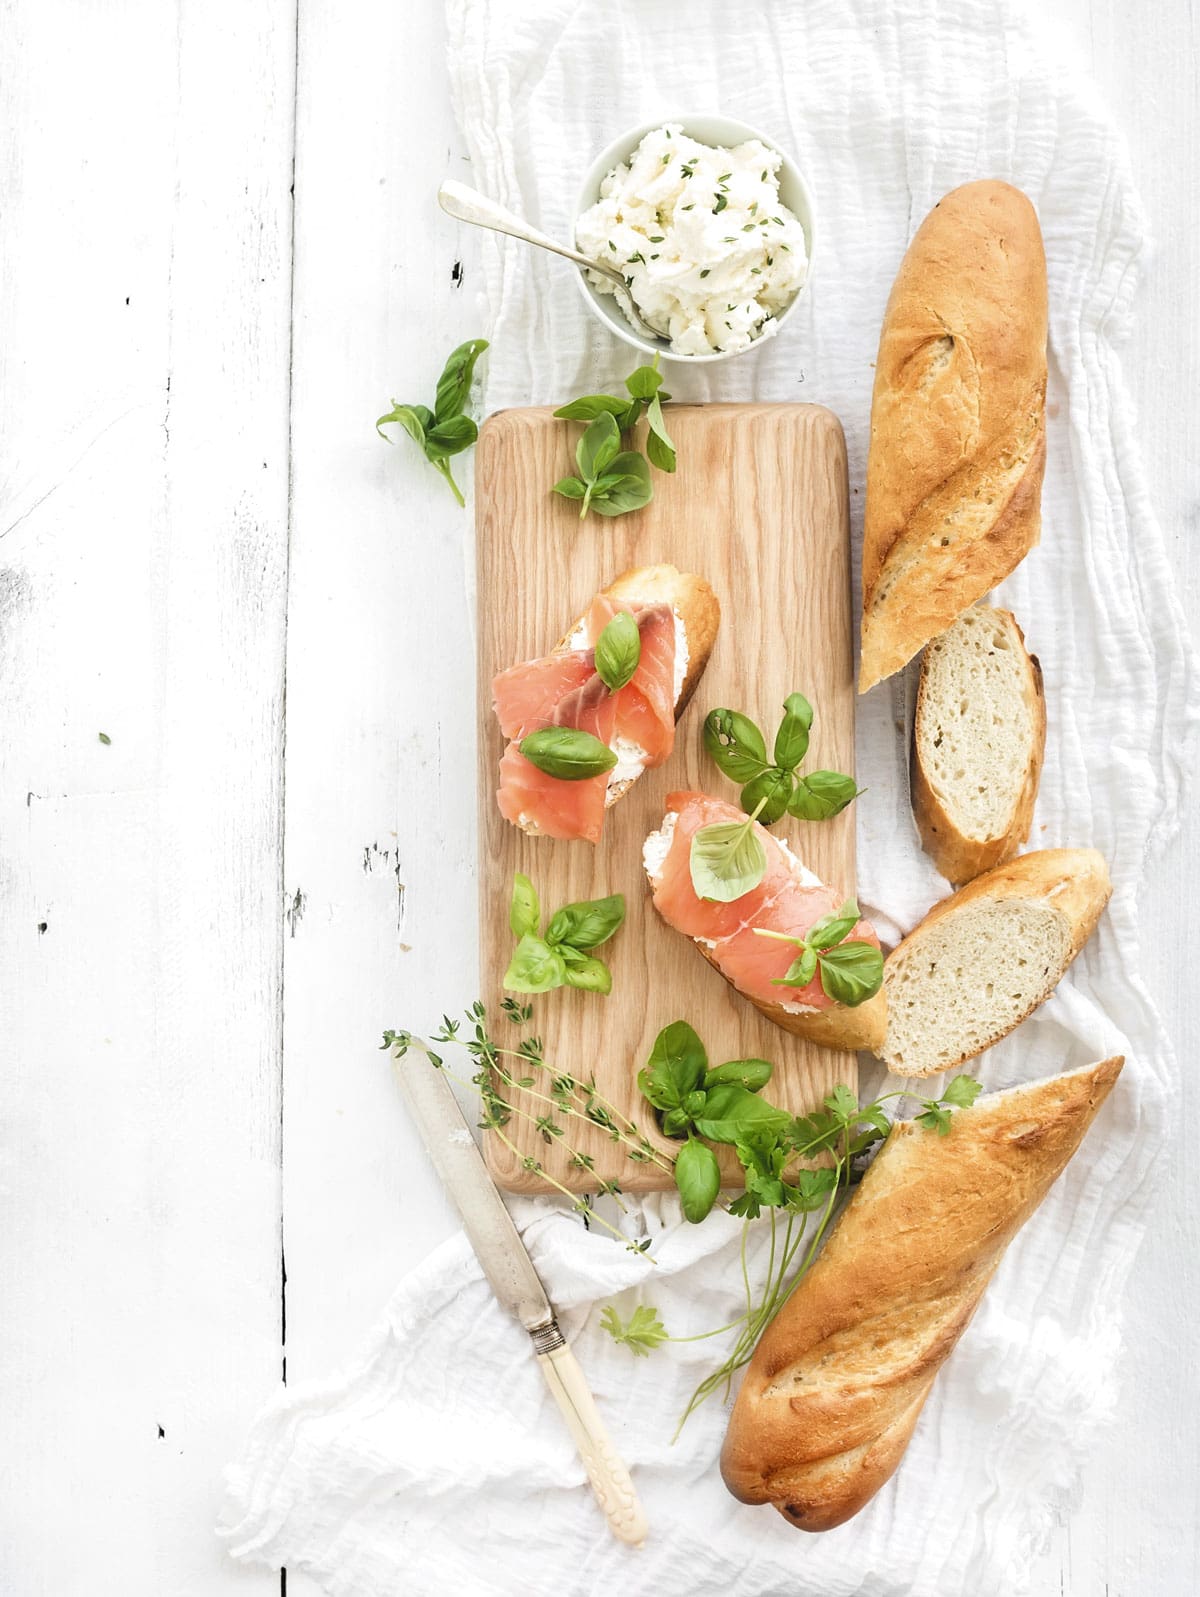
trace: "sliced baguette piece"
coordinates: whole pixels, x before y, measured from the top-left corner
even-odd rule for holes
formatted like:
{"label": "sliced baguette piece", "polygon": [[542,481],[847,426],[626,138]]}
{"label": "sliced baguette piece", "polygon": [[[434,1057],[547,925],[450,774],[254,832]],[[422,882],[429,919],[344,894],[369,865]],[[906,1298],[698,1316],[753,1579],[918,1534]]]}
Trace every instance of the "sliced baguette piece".
{"label": "sliced baguette piece", "polygon": [[1038,541],[1045,444],[1047,281],[1043,241],[1035,209],[1025,194],[1005,182],[987,180],[968,183],[946,194],[924,219],[901,263],[885,310],[876,365],[867,467],[862,566],[863,600],[860,693],[899,670],[928,642],[1009,574]]}
{"label": "sliced baguette piece", "polygon": [[769,1327],[753,1355],[731,1417],[721,1459],[722,1476],[732,1494],[747,1503],[772,1503],[792,1525],[812,1532],[834,1528],[858,1512],[890,1477],[902,1458],[935,1377],[967,1326],[1011,1239],[1035,1210],[1077,1149],[1119,1074],[1124,1060],[1114,1057],[1082,1069],[980,1098],[970,1107],[957,1110],[944,1137],[911,1121],[896,1123],[812,1268]]}
{"label": "sliced baguette piece", "polygon": [[1113,889],[1102,855],[1094,849],[1053,849],[1027,853],[978,877],[936,905],[885,960],[883,991],[887,993],[888,1027],[878,1055],[897,1076],[923,1077],[956,1067],[1001,1040],[1049,996],[1094,929]]}
{"label": "sliced baguette piece", "polygon": [[[676,639],[686,644],[687,656],[674,707],[677,722],[692,696],[707,665],[720,624],[720,605],[712,588],[702,576],[678,570],[674,565],[664,563],[625,570],[601,591],[601,596],[634,608],[662,604],[670,605],[676,621]],[[622,798],[649,765],[645,765],[631,774],[618,775],[616,771],[610,776],[605,793],[605,811]],[[583,613],[560,639],[551,654],[564,654],[579,646],[580,630],[586,628],[587,612]],[[543,835],[534,818],[510,817],[521,829],[531,836]]]}
{"label": "sliced baguette piece", "polygon": [[1022,630],[1009,610],[979,605],[970,609],[925,649],[917,698],[910,777],[912,806],[924,848],[941,874],[957,886],[1013,857],[1029,836],[1044,756],[1046,720],[1042,675],[1038,659],[1027,651]]}
{"label": "sliced baguette piece", "polygon": [[[683,932],[711,967],[774,1024],[817,1045],[840,1050],[866,1049],[875,1052],[882,1045],[886,1030],[886,998],[883,988],[863,1003],[852,1007],[840,1004],[817,1008],[763,997],[745,990],[723,969],[708,938]],[[674,925],[658,896],[672,852],[670,846],[679,811],[668,807],[662,828],[648,837],[643,854],[644,867],[657,910],[668,923]],[[808,870],[783,839],[756,824],[756,829],[768,850],[779,850],[786,872],[802,888],[820,887],[819,878]],[[805,924],[787,929],[806,934],[813,919],[831,911],[846,899],[844,893],[832,892],[826,904],[817,906]],[[778,969],[781,975],[796,953],[795,947],[764,941],[761,948],[784,953]],[[863,921],[850,935],[852,939],[868,935],[878,943],[869,922]],[[680,793],[668,795],[667,806],[706,796]],[[729,819],[746,819],[734,805],[727,806]]]}

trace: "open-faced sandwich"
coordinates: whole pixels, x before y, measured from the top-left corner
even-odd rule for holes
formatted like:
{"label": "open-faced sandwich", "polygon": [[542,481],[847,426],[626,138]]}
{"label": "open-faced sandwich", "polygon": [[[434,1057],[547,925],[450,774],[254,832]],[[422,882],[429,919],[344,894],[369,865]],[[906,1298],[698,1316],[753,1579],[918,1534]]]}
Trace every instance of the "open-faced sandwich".
{"label": "open-faced sandwich", "polygon": [[[773,1022],[816,1043],[837,1048],[880,1048],[886,1032],[886,1001],[881,987],[882,965],[878,936],[853,904],[807,869],[786,843],[730,803],[693,791],[668,794],[663,826],[648,837],[642,855],[656,910],[668,924],[691,939],[709,963]],[[752,856],[748,870],[736,858],[738,851]],[[706,861],[717,861],[722,883]]]}
{"label": "open-faced sandwich", "polygon": [[673,751],[676,720],[686,706],[706,666],[719,625],[720,611],[714,592],[704,579],[665,564],[628,570],[607,587],[547,656],[515,665],[493,679],[494,709],[508,743],[500,764],[499,807],[505,818],[529,834],[598,842],[606,811],[644,771],[662,764]]}

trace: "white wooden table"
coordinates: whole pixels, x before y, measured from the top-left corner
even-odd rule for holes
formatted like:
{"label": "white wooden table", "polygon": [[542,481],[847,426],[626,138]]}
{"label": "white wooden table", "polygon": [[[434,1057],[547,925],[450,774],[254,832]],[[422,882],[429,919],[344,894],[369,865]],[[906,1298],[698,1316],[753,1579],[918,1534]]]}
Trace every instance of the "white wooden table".
{"label": "white wooden table", "polygon": [[[0,10],[1,411],[5,433],[0,486],[0,1041],[5,1087],[0,1148],[0,1591],[26,1597],[266,1594],[280,1578],[228,1565],[212,1535],[221,1469],[281,1368],[294,1380],[332,1369],[375,1317],[398,1276],[452,1229],[375,1048],[384,1024],[425,1023],[468,993],[473,979],[473,799],[460,751],[470,737],[472,679],[465,585],[466,518],[407,446],[388,451],[371,430],[389,397],[424,397],[451,345],[480,330],[475,244],[432,209],[439,175],[464,170],[446,91],[439,6],[297,0],[129,1],[10,0]],[[1118,1423],[1095,1451],[1078,1503],[1036,1572],[1036,1597],[1170,1597],[1199,1590],[1196,1316],[1200,1303],[1191,1136],[1164,1158],[1156,1229],[1130,1285]],[[1135,28],[1120,0],[1045,0],[1125,126],[1158,243],[1128,361],[1149,471],[1184,591],[1200,605],[1197,499],[1196,18],[1187,0],[1142,8]],[[1200,835],[1194,830],[1145,884],[1144,914],[1187,942],[1147,973],[1180,1044],[1192,1114],[1194,1065],[1197,937],[1177,916],[1200,891]]]}

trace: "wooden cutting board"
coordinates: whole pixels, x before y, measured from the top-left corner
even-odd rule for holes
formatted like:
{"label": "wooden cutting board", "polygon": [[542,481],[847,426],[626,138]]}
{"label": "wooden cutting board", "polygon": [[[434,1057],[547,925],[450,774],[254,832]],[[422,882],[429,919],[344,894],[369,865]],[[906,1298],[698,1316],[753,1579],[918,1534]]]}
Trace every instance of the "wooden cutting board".
{"label": "wooden cutting board", "polygon": [[[617,518],[579,521],[577,508],[549,491],[553,482],[574,470],[573,450],[581,429],[541,408],[500,412],[483,425],[476,455],[481,993],[496,1040],[522,1035],[500,1012],[502,978],[515,943],[506,919],[514,871],[530,875],[547,914],[564,903],[622,891],[628,905],[625,925],[600,952],[613,970],[609,997],[563,989],[535,998],[533,1026],[553,1067],[595,1080],[608,1100],[661,1141],[635,1080],[659,1030],[674,1019],[688,1019],[706,1044],[711,1062],[756,1055],[777,1067],[766,1096],[796,1112],[808,1111],[837,1080],[857,1086],[855,1055],[822,1050],[774,1026],[734,991],[687,940],[659,920],[640,865],[644,838],[661,823],[666,792],[695,787],[736,802],[737,790],[704,752],[700,735],[705,714],[718,705],[742,710],[759,722],[770,745],[786,693],[800,689],[816,708],[807,767],[854,772],[854,723],[847,467],[842,428],[833,413],[814,405],[714,404],[672,407],[667,417],[680,459],[676,475],[654,474],[655,499],[645,510]],[[710,662],[679,725],[674,754],[662,768],[646,773],[608,813],[600,845],[528,837],[501,818],[494,799],[503,740],[491,706],[490,682],[498,670],[549,651],[602,587],[627,568],[664,562],[705,575],[721,600],[722,622]],[[515,1115],[507,1129],[517,1153],[488,1133],[487,1156],[496,1179],[511,1191],[544,1192],[550,1184],[520,1162],[529,1155],[572,1191],[595,1190],[599,1178],[616,1178],[628,1192],[668,1186],[671,1179],[655,1165],[633,1163],[600,1130],[572,1118],[565,1140],[595,1159],[595,1174],[572,1167],[562,1141],[547,1142],[529,1122]],[[822,825],[785,820],[775,829],[823,879],[851,894],[856,883],[854,807]]]}

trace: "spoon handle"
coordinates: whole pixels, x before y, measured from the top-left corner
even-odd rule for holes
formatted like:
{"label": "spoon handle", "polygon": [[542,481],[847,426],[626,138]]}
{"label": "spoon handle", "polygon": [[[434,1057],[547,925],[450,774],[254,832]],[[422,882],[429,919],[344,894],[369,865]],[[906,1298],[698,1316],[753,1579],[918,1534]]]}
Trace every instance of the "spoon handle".
{"label": "spoon handle", "polygon": [[500,232],[555,253],[583,267],[597,269],[597,264],[587,257],[540,232],[514,213],[471,187],[453,180],[445,180],[437,191],[440,207],[450,216],[467,223]]}

